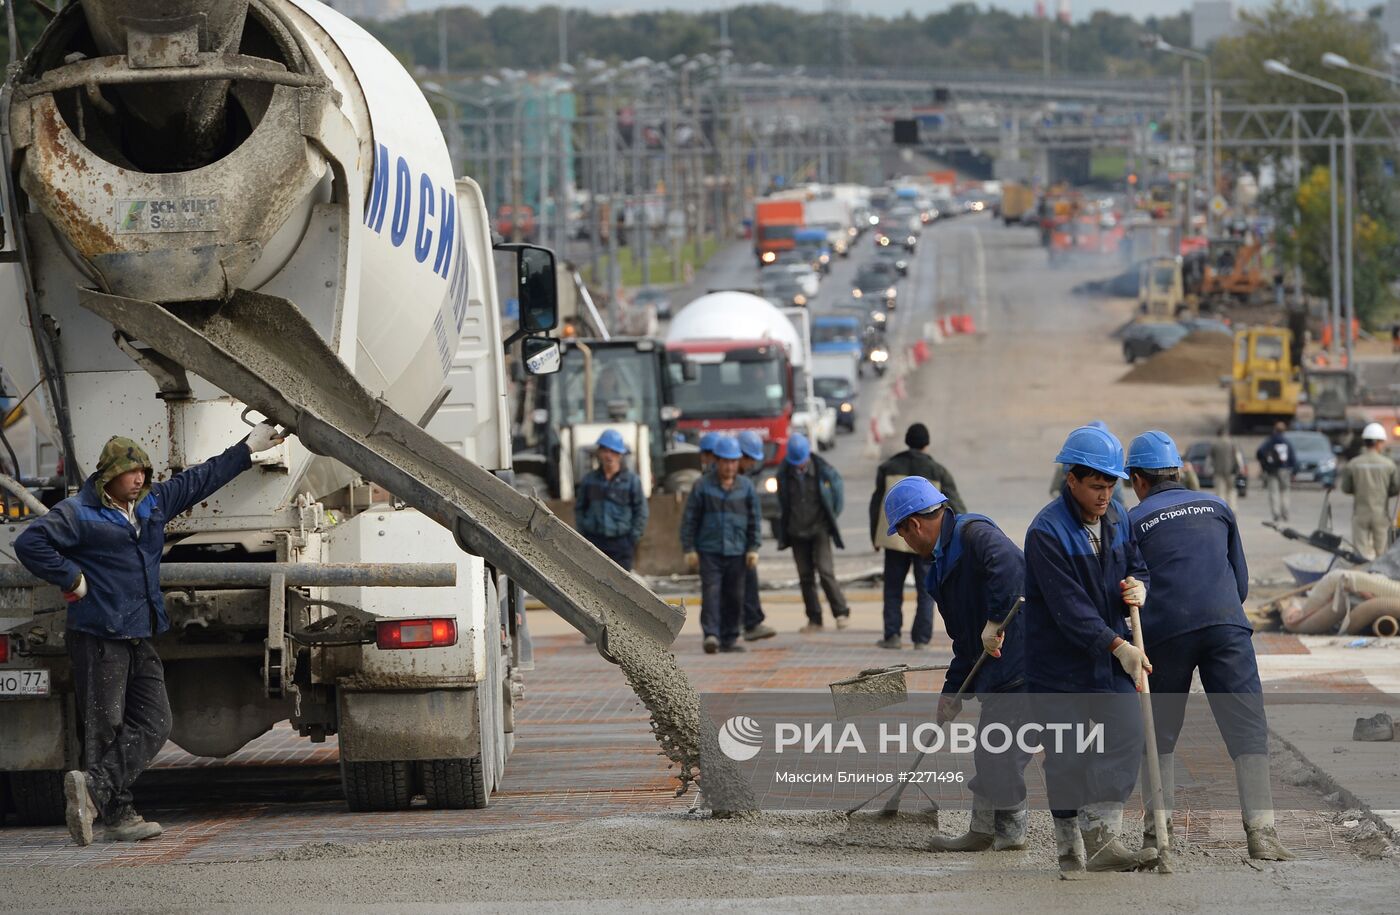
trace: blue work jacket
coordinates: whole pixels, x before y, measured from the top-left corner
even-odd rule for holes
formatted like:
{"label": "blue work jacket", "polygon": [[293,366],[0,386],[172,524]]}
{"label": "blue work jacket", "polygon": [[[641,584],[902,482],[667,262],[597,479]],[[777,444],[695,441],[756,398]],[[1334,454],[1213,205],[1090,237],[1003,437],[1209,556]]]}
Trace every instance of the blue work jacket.
{"label": "blue work jacket", "polygon": [[140,526],[139,534],[119,509],[104,506],[96,486],[97,475],[90,476],[77,495],[61,501],[49,513],[30,522],[14,543],[18,559],[34,575],[66,590],[76,586],[80,571],[87,583],[87,596],[67,606],[67,627],[106,639],[149,638],[170,628],[158,579],[167,522],[205,499],[251,465],[249,448],[241,441],[214,458],[153,485],[134,510]]}
{"label": "blue work jacket", "polygon": [[683,515],[680,534],[684,552],[699,552],[731,556],[757,551],[761,543],[761,518],[758,495],[750,479],[739,473],[729,491],[722,489],[713,471],[704,475],[693,487],[687,500]]}
{"label": "blue work jacket", "polygon": [[1225,502],[1213,495],[1188,490],[1178,482],[1165,482],[1153,488],[1143,501],[1129,513],[1134,535],[1152,575],[1152,594],[1140,612],[1146,648],[1165,640],[1213,625],[1233,624],[1253,631],[1241,606],[1248,593],[1248,570],[1235,516]]}
{"label": "blue work jacket", "polygon": [[609,482],[601,470],[593,470],[585,476],[579,486],[575,509],[575,522],[579,532],[590,538],[628,538],[635,544],[642,538],[648,519],[649,511],[639,476],[623,467]]}
{"label": "blue work jacket", "polygon": [[1121,598],[1120,582],[1130,575],[1150,586],[1147,566],[1118,504],[1111,502],[1102,520],[1102,554],[1096,556],[1081,522],[1079,512],[1066,485],[1060,496],[1040,511],[1029,528],[1025,542],[1026,582],[1025,606],[1027,653],[1025,664],[1028,684],[1033,691],[1084,692],[1135,692],[1134,684],[1109,649],[1116,637],[1131,641],[1127,620],[1128,608]]}
{"label": "blue work jacket", "polygon": [[[948,508],[926,581],[928,592],[933,596],[953,644],[954,658],[946,674],[942,693],[956,694],[983,651],[981,635],[987,621],[1002,622],[1024,591],[1025,561],[1021,550],[987,517],[975,514],[956,515]],[[1016,689],[1024,683],[1025,623],[1019,612],[1006,631],[1000,658],[988,658],[969,688],[969,693],[988,693]]]}

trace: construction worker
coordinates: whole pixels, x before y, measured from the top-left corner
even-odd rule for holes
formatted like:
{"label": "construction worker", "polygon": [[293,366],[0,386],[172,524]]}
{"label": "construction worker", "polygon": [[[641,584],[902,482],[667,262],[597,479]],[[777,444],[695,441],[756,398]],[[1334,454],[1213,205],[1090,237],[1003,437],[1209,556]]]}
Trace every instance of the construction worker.
{"label": "construction worker", "polygon": [[639,476],[624,466],[623,459],[630,451],[618,430],[606,429],[597,440],[595,452],[599,467],[589,472],[580,483],[575,508],[576,527],[591,543],[625,570],[632,571],[636,547],[644,534],[649,512]]}
{"label": "construction worker", "polygon": [[[1250,858],[1261,860],[1292,860],[1295,856],[1278,840],[1269,780],[1268,735],[1251,627],[1241,606],[1248,593],[1248,569],[1235,515],[1220,497],[1187,491],[1178,480],[1182,462],[1172,438],[1156,430],[1140,434],[1130,445],[1127,462],[1131,485],[1140,502],[1128,515],[1143,556],[1152,573],[1152,599],[1141,612],[1144,644],[1152,659],[1152,703],[1163,795],[1170,839],[1174,792],[1174,751],[1182,726],[1193,677],[1198,671],[1213,713],[1234,762]],[[1145,790],[1144,847],[1160,848],[1155,831],[1152,794]]]}
{"label": "construction worker", "polygon": [[1222,499],[1233,511],[1236,497],[1234,480],[1243,467],[1238,449],[1230,435],[1228,425],[1222,424],[1218,429],[1216,438],[1211,442],[1210,457],[1213,470],[1213,487],[1215,495]]}
{"label": "construction worker", "polygon": [[[981,702],[978,732],[997,722],[1017,734],[1028,719],[1023,659],[1024,625],[1019,615],[1004,632],[999,632],[1023,591],[1025,565],[1022,553],[988,517],[955,512],[934,485],[919,477],[909,477],[892,486],[884,501],[889,536],[899,536],[931,566],[926,585],[936,602],[953,645],[953,659],[946,674],[936,716],[940,726],[956,717],[962,704],[956,697],[984,649],[991,655],[967,689]],[[935,851],[1011,850],[1025,848],[1027,816],[1024,770],[1032,755],[1017,745],[1006,752],[992,753],[979,742],[974,757],[976,773],[969,786],[974,798],[969,832],[959,837],[934,836],[928,848]]]}
{"label": "construction worker", "polygon": [[1151,667],[1145,654],[1132,645],[1126,620],[1129,604],[1140,606],[1146,600],[1147,569],[1120,505],[1111,498],[1116,484],[1126,478],[1122,445],[1111,433],[1091,425],[1072,430],[1055,460],[1069,468],[1061,495],[1040,511],[1030,526],[1025,543],[1025,620],[1026,676],[1039,722],[1085,728],[1090,720],[1103,728],[1102,752],[1080,754],[1072,741],[1043,740],[1045,777],[1051,806],[1061,875],[1072,876],[1076,871],[1130,871],[1157,858],[1155,848],[1133,853],[1119,839],[1124,803],[1135,788],[1144,739],[1141,715],[1134,693]]}
{"label": "construction worker", "polygon": [[720,433],[712,431],[703,434],[700,439],[699,446],[701,469],[702,473],[709,473],[715,465],[714,446],[723,435]]}
{"label": "construction worker", "polygon": [[91,844],[94,820],[100,816],[107,841],[139,841],[161,835],[161,825],[144,820],[133,808],[131,788],[169,738],[172,720],[162,663],[152,640],[170,627],[157,575],[166,543],[165,526],[252,466],[251,456],[282,442],[271,425],[260,424],[245,438],[213,458],[159,482],[152,482],[153,464],[141,446],[129,438],[113,437],[103,448],[95,470],[76,495],[59,502],[49,513],[31,520],[14,543],[16,558],[34,575],[62,589],[67,605],[65,642],[71,668],[84,769],[68,771],[64,778],[67,826],[78,845]]}
{"label": "construction worker", "polygon": [[808,634],[822,631],[823,619],[817,584],[819,578],[838,629],[848,628],[850,611],[835,574],[832,546],[844,549],[837,522],[844,505],[844,485],[840,474],[825,460],[812,453],[809,440],[803,434],[794,434],[788,440],[785,459],[778,476],[779,515],[777,533],[779,550],[792,548],[807,618],[801,632]]}
{"label": "construction worker", "polygon": [[745,651],[739,643],[746,568],[757,569],[759,547],[761,542],[761,516],[757,494],[748,478],[737,473],[741,452],[735,438],[721,435],[714,444],[715,470],[701,478],[692,489],[685,505],[680,533],[687,566],[691,571],[699,571],[701,579],[703,647],[706,654]]}
{"label": "construction worker", "polygon": [[[746,567],[745,596],[742,615],[742,632],[745,641],[755,641],[773,637],[778,633],[764,622],[766,617],[761,604],[758,571],[756,567]],[[758,488],[758,477],[764,466],[765,451],[762,437],[754,429],[741,432],[737,439],[741,453],[739,472],[744,475]]]}
{"label": "construction worker", "polygon": [[1352,522],[1352,543],[1367,560],[1374,559],[1389,547],[1394,521],[1389,506],[1390,500],[1400,494],[1400,470],[1392,459],[1381,452],[1387,438],[1384,427],[1379,422],[1371,422],[1362,431],[1363,450],[1342,468],[1339,481],[1342,492],[1354,495]]}
{"label": "construction worker", "polygon": [[[1054,471],[1049,489],[1049,494],[1052,499],[1060,495],[1064,487],[1068,469],[1067,465],[1057,464]],[[1126,511],[1123,501],[1123,488],[1120,481],[1114,488],[1112,498],[1116,502]],[[1110,432],[1108,425],[1098,419],[1086,424],[1092,427],[1100,429],[1106,432]]]}
{"label": "construction worker", "polygon": [[1289,521],[1289,500],[1292,474],[1297,465],[1295,451],[1285,435],[1287,428],[1286,423],[1280,421],[1275,424],[1271,435],[1259,447],[1256,453],[1268,496],[1273,522],[1285,522]]}
{"label": "construction worker", "polygon": [[871,543],[878,550],[884,547],[883,594],[883,637],[876,645],[893,650],[902,648],[904,584],[912,565],[916,592],[916,606],[910,637],[916,650],[926,650],[932,637],[933,599],[925,585],[929,570],[928,561],[914,553],[901,538],[886,536],[880,522],[884,498],[889,489],[906,477],[920,477],[934,484],[947,499],[950,507],[960,515],[966,510],[951,473],[926,452],[930,442],[929,429],[922,423],[912,423],[903,437],[907,449],[894,455],[878,466],[875,489],[869,507]]}

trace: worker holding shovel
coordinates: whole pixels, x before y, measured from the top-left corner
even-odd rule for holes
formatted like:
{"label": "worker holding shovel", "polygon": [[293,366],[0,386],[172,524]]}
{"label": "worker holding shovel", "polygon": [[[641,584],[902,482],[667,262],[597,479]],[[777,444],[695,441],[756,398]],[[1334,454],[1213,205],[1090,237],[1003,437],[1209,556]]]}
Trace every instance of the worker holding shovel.
{"label": "worker holding shovel", "polygon": [[1146,600],[1147,569],[1125,515],[1110,498],[1118,481],[1127,479],[1121,443],[1105,429],[1083,425],[1070,433],[1054,461],[1069,467],[1062,493],[1038,514],[1028,530],[1025,545],[1026,676],[1037,718],[1046,728],[1100,726],[1104,738],[1098,747],[1081,751],[1075,743],[1044,740],[1044,768],[1054,823],[1057,850],[1062,877],[1081,871],[1127,871],[1157,861],[1156,848],[1132,851],[1119,840],[1124,803],[1135,790],[1145,732],[1135,693],[1152,669],[1145,654],[1132,644],[1126,619],[1130,605],[1141,606]]}
{"label": "worker holding shovel", "polygon": [[[1182,461],[1172,439],[1161,431],[1149,431],[1132,440],[1127,461],[1131,484],[1140,502],[1129,515],[1144,558],[1152,570],[1153,596],[1150,608],[1142,613],[1144,643],[1154,658],[1152,706],[1169,845],[1174,791],[1174,750],[1183,722],[1193,675],[1198,671],[1215,718],[1235,766],[1249,855],[1256,860],[1291,860],[1296,856],[1282,844],[1276,832],[1269,777],[1268,736],[1251,626],[1241,607],[1248,591],[1249,574],[1235,516],[1221,498],[1186,490],[1177,480]],[[1152,816],[1144,818],[1144,844],[1160,848]],[[1144,791],[1148,809],[1152,810],[1152,797]]]}
{"label": "worker holding shovel", "polygon": [[[890,536],[899,534],[914,553],[930,562],[927,584],[953,644],[953,660],[947,671],[936,717],[940,727],[960,712],[959,694],[970,689],[982,704],[978,732],[996,722],[1016,734],[1028,720],[1023,659],[1024,627],[1018,616],[1009,618],[1022,595],[1025,565],[1021,551],[987,516],[955,513],[945,496],[929,480],[910,476],[891,487],[883,502]],[[1032,756],[1019,745],[998,753],[991,752],[979,741],[974,756],[976,774],[968,786],[974,797],[969,831],[960,837],[934,836],[928,848],[933,851],[1017,850],[1026,846],[1027,815],[1024,770]],[[975,671],[978,658],[986,650],[993,660]]]}

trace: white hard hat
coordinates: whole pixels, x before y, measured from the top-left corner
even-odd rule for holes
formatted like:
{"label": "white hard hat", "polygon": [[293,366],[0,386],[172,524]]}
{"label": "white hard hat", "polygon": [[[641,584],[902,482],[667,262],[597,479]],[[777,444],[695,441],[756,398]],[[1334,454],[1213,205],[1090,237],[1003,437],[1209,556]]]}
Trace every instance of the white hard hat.
{"label": "white hard hat", "polygon": [[1385,441],[1387,437],[1384,427],[1379,422],[1371,422],[1363,429],[1361,437],[1366,441]]}

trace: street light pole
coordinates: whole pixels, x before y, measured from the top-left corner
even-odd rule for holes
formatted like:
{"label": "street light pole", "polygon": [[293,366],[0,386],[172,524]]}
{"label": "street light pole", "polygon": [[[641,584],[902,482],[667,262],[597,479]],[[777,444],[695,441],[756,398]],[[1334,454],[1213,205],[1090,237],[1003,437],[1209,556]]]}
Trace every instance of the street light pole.
{"label": "street light pole", "polygon": [[1214,141],[1215,121],[1215,105],[1213,85],[1212,65],[1208,55],[1189,49],[1174,46],[1157,36],[1151,47],[1158,51],[1186,58],[1202,64],[1204,73],[1206,132],[1206,161],[1205,176],[1208,193],[1206,209],[1207,237],[1214,236],[1214,216],[1209,203],[1218,192],[1215,176],[1216,154]]}
{"label": "street light pole", "polygon": [[1349,367],[1353,364],[1355,311],[1354,292],[1354,223],[1355,165],[1350,113],[1349,95],[1344,87],[1300,72],[1277,60],[1269,59],[1264,62],[1264,67],[1267,72],[1277,75],[1288,76],[1338,94],[1342,97],[1344,154],[1346,170],[1345,174],[1344,195],[1345,276],[1344,315],[1346,338],[1346,362]]}

